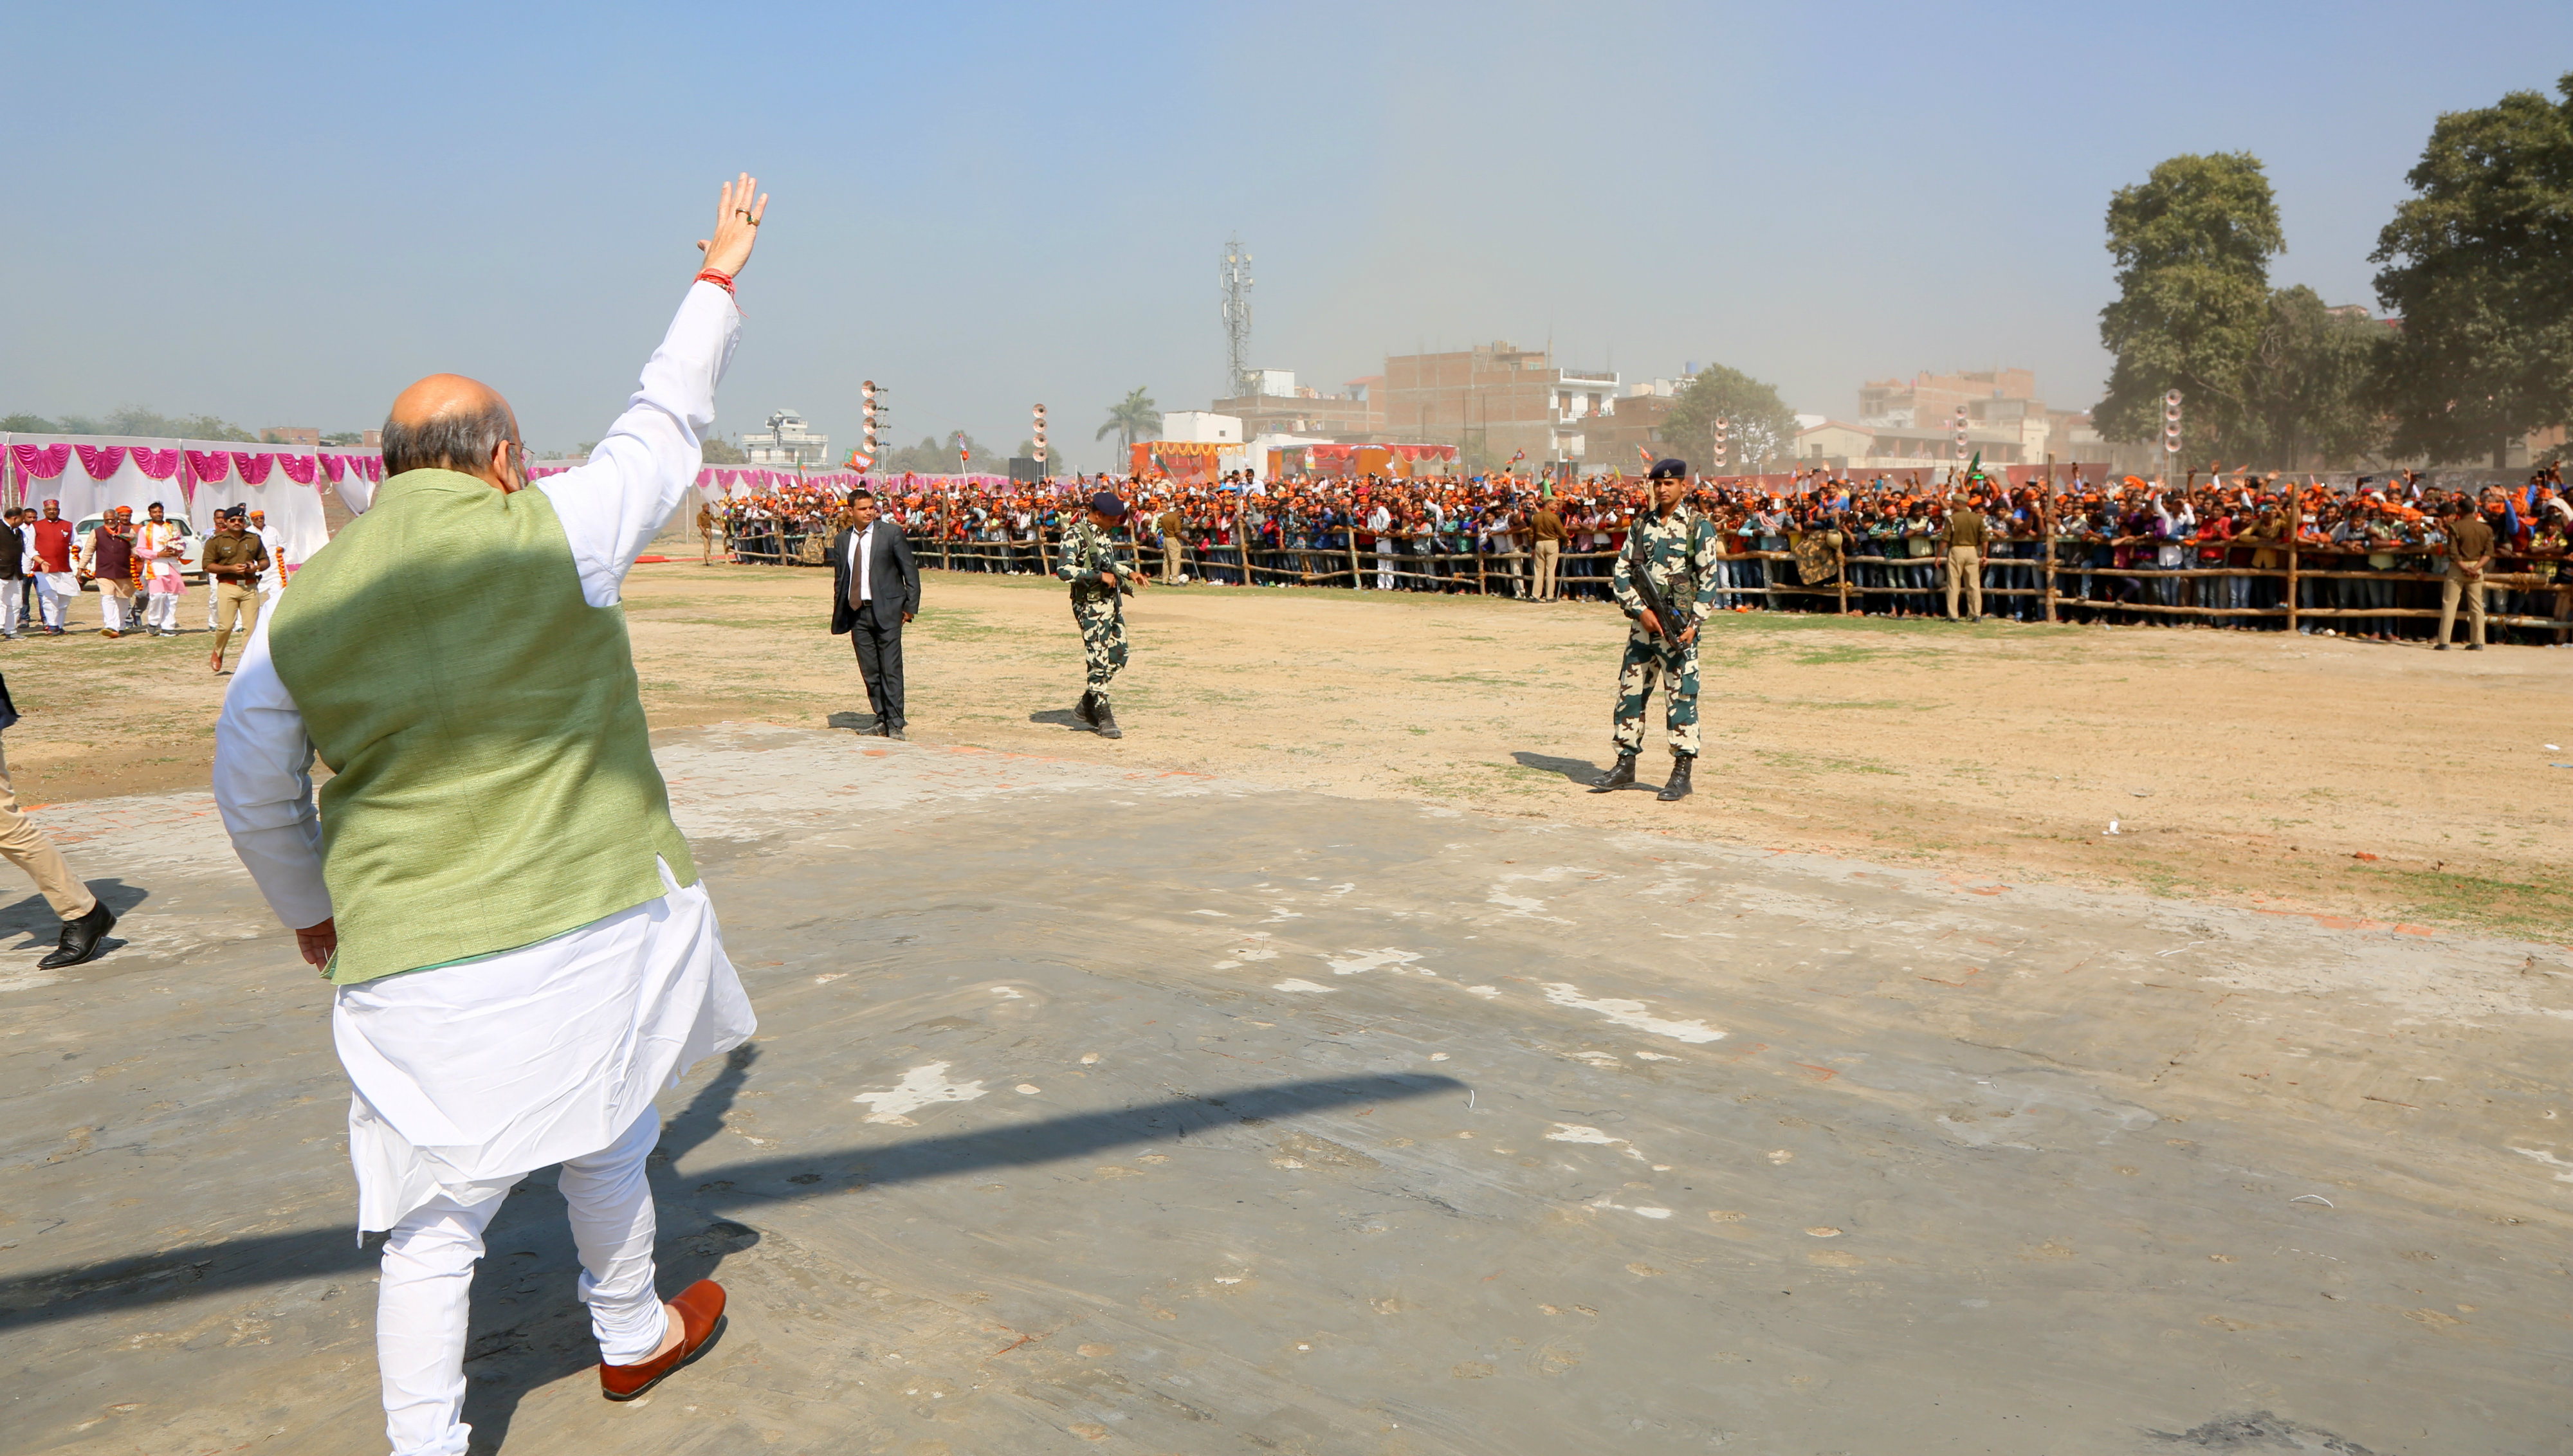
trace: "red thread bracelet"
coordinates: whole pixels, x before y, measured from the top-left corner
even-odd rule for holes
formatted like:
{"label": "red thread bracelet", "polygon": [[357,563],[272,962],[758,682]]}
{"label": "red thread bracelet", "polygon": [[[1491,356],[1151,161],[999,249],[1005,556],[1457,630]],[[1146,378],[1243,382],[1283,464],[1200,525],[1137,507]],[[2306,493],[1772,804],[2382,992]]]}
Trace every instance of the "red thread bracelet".
{"label": "red thread bracelet", "polygon": [[701,271],[693,281],[701,281],[713,284],[734,297],[737,305],[733,276],[709,268]]}

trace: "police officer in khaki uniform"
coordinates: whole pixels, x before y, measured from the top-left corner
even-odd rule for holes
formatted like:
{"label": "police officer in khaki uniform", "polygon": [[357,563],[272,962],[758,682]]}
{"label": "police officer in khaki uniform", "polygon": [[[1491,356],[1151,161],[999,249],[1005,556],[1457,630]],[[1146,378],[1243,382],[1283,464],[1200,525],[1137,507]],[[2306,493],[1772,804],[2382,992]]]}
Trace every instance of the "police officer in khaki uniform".
{"label": "police officer in khaki uniform", "polygon": [[1980,621],[1983,602],[1982,567],[1987,538],[1987,524],[1981,508],[1961,493],[1951,498],[1942,535],[1949,567],[1945,593],[1949,618],[1958,619],[1961,589],[1965,595],[1968,620]]}
{"label": "police officer in khaki uniform", "polygon": [[2447,565],[2441,591],[2441,610],[2435,650],[2448,650],[2461,591],[2467,597],[2471,639],[2466,650],[2481,651],[2485,643],[2487,606],[2485,576],[2495,548],[2495,533],[2465,497],[2453,498],[2442,511],[2448,539]]}

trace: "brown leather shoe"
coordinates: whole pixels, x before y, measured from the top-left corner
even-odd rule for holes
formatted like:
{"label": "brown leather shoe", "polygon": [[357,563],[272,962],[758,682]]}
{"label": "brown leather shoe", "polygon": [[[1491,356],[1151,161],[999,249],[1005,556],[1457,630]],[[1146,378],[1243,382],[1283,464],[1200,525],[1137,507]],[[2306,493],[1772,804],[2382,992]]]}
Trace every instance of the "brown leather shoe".
{"label": "brown leather shoe", "polygon": [[630,1365],[615,1365],[602,1361],[599,1367],[603,1397],[613,1401],[629,1401],[646,1393],[670,1373],[694,1360],[716,1340],[724,1325],[725,1293],[721,1286],[711,1280],[700,1280],[669,1302],[681,1323],[682,1337],[670,1350],[652,1360]]}

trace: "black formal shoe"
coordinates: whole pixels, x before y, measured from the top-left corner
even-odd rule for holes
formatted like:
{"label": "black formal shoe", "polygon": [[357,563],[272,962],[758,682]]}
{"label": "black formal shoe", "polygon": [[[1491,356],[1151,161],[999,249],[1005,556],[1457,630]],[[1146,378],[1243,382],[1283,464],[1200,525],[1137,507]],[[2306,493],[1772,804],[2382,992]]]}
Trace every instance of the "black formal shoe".
{"label": "black formal shoe", "polygon": [[894,741],[907,741],[907,735],[903,725],[893,725],[884,729],[882,736]]}
{"label": "black formal shoe", "polygon": [[1632,786],[1636,781],[1637,752],[1621,751],[1613,766],[1592,781],[1592,792],[1606,792]]}
{"label": "black formal shoe", "polygon": [[2433,650],[2438,651],[2450,650],[2450,644],[2444,640],[2435,644]]}
{"label": "black formal shoe", "polygon": [[1095,705],[1095,692],[1086,691],[1076,705],[1075,714],[1084,722],[1095,726],[1098,721]]}
{"label": "black formal shoe", "polygon": [[1671,778],[1656,796],[1660,802],[1674,802],[1688,796],[1692,791],[1690,778],[1693,765],[1693,756],[1674,756]]}
{"label": "black formal shoe", "polygon": [[99,952],[99,944],[116,922],[116,918],[102,902],[94,902],[93,910],[76,919],[63,922],[58,949],[38,963],[39,970],[60,969],[78,965],[94,959]]}
{"label": "black formal shoe", "polygon": [[1093,700],[1093,721],[1099,736],[1112,739],[1122,738],[1122,731],[1114,718],[1113,711],[1105,701]]}

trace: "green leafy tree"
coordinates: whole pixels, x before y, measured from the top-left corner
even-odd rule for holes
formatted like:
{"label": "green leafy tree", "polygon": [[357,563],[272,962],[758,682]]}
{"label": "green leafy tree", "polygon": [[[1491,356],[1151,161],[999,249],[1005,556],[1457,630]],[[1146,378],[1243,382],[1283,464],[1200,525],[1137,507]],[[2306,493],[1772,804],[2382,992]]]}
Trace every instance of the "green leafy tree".
{"label": "green leafy tree", "polygon": [[1163,415],[1143,386],[1131,390],[1125,398],[1109,408],[1107,421],[1095,432],[1094,439],[1104,439],[1113,433],[1119,435],[1123,444],[1130,447],[1139,440],[1152,438],[1162,429]]}
{"label": "green leafy tree", "polygon": [[2491,451],[2498,467],[2511,443],[2530,430],[2573,420],[2573,73],[2558,82],[2559,103],[2534,92],[2512,92],[2491,108],[2440,115],[2420,161],[2405,179],[2414,191],[2383,230],[2370,261],[2385,265],[2375,281],[2379,302],[2402,321],[2386,362],[2385,390],[2394,411],[2397,453],[2460,461]]}
{"label": "green leafy tree", "polygon": [[2107,214],[2108,246],[2119,266],[2120,298],[2102,311],[2102,339],[2116,359],[2105,396],[2094,412],[2099,429],[2112,440],[2141,441],[2159,437],[2164,391],[2181,389],[2190,458],[2230,458],[2258,442],[2249,433],[2246,373],[2271,319],[2267,260],[2285,250],[2282,229],[2262,164],[2249,153],[2176,156],[2155,166],[2144,183],[2119,190]]}
{"label": "green leafy tree", "polygon": [[956,429],[943,439],[926,435],[919,444],[890,451],[877,467],[878,473],[956,474],[959,469],[958,451],[961,446],[973,454],[969,468],[977,473],[1006,471],[1006,461],[965,431]]}
{"label": "green leafy tree", "polygon": [[706,440],[703,444],[703,463],[710,465],[739,465],[747,463],[747,453],[736,443],[718,437]]}
{"label": "green leafy tree", "polygon": [[1769,462],[1790,456],[1796,428],[1793,414],[1773,385],[1727,365],[1708,365],[1679,391],[1661,426],[1663,442],[1700,473],[1714,473],[1715,423],[1720,419],[1729,421],[1726,473],[1757,473]]}
{"label": "green leafy tree", "polygon": [[2383,355],[2391,344],[2393,331],[2361,314],[2335,313],[2311,289],[2301,285],[2272,293],[2260,339],[2244,368],[2243,417],[2234,446],[2249,461],[2280,468],[2317,468],[2350,465],[2383,449],[2390,427],[2376,387]]}
{"label": "green leafy tree", "polygon": [[247,429],[212,415],[169,416],[144,406],[127,405],[102,416],[67,414],[51,420],[25,412],[0,418],[0,429],[11,432],[80,434],[256,442],[257,437]]}

